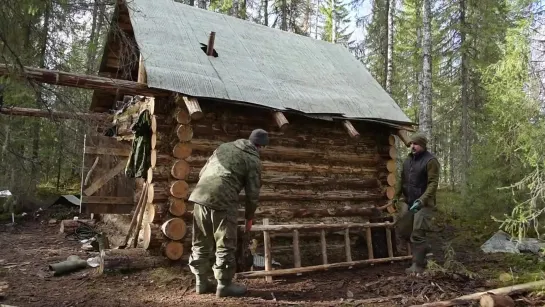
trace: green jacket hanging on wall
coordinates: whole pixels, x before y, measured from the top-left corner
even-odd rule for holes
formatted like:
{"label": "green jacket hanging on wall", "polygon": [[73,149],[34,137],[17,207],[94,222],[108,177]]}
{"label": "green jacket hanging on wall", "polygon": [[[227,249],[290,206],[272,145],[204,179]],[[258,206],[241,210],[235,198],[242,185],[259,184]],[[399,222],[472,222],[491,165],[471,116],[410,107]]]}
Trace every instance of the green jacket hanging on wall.
{"label": "green jacket hanging on wall", "polygon": [[151,164],[151,137],[152,133],[151,128],[151,118],[149,110],[143,110],[140,114],[137,120],[131,128],[134,133],[134,136],[131,153],[125,169],[125,176],[132,178],[142,178],[147,179],[147,172]]}

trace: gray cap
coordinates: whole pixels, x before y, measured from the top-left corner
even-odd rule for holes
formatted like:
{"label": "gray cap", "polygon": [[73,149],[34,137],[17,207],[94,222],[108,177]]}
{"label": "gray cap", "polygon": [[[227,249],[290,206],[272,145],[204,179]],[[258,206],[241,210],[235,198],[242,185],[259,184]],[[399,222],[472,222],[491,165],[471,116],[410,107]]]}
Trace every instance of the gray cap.
{"label": "gray cap", "polygon": [[249,139],[253,144],[261,146],[267,146],[269,143],[269,139],[267,131],[266,131],[262,129],[254,129],[249,137]]}

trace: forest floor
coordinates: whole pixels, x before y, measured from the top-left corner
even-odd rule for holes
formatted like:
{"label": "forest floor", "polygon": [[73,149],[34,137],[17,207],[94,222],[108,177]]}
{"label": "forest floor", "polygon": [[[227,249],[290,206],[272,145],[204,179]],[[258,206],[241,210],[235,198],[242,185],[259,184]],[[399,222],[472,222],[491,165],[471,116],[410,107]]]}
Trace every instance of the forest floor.
{"label": "forest floor", "polygon": [[[186,265],[127,273],[109,273],[97,277],[92,268],[56,278],[48,268],[49,264],[62,261],[71,255],[79,255],[83,260],[91,256],[80,249],[82,244],[59,233],[59,224],[49,223],[51,216],[44,213],[41,217],[18,221],[16,225],[5,225],[10,221],[0,221],[0,303],[16,306],[245,306],[285,306],[403,306],[453,298],[462,295],[494,288],[543,278],[544,262],[534,255],[483,254],[478,247],[490,236],[479,229],[460,224],[456,219],[436,221],[441,229],[433,234],[434,254],[427,274],[418,277],[405,275],[404,269],[411,263],[407,262],[370,266],[348,270],[335,270],[298,276],[275,278],[272,283],[267,283],[263,278],[237,280],[248,286],[249,292],[246,298],[216,299],[213,294],[199,296],[194,293],[194,279]],[[518,306],[544,305],[539,295],[516,298]],[[2,292],[2,283],[7,283],[7,288]]]}

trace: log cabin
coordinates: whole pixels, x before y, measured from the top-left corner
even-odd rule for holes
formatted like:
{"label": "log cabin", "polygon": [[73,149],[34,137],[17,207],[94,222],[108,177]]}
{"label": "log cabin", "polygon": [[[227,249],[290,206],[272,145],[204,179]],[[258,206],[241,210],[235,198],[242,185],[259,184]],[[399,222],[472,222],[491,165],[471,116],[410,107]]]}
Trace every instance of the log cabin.
{"label": "log cabin", "polygon": [[[168,0],[117,1],[98,76],[116,80],[117,90],[95,85],[91,107],[91,112],[115,112],[115,130],[100,130],[101,135],[86,138],[82,178],[82,211],[116,222],[125,234],[129,224],[137,230],[132,243],[173,260],[187,259],[191,251],[192,206],[187,200],[208,157],[221,143],[247,137],[254,128],[264,128],[270,133],[270,145],[261,154],[263,171],[260,201],[254,224],[285,225],[317,224],[334,225],[385,221],[387,215],[377,213],[393,196],[396,177],[396,137],[406,143],[406,131],[411,131],[413,124],[396,103],[355,57],[345,47],[268,27]],[[332,263],[345,256],[342,249],[352,247],[349,260],[391,256],[393,251],[381,252],[380,245],[385,236],[378,229],[363,231],[357,227],[341,231],[333,228],[313,231],[268,232],[254,236],[265,248],[272,243],[272,257],[288,267],[296,266]],[[130,178],[123,173],[128,158],[135,153],[131,145],[137,137],[131,128],[145,111],[150,117],[149,147],[147,170],[142,178]],[[289,252],[297,239],[298,251]],[[371,245],[371,236],[379,239]],[[242,201],[239,216],[243,219]]]}

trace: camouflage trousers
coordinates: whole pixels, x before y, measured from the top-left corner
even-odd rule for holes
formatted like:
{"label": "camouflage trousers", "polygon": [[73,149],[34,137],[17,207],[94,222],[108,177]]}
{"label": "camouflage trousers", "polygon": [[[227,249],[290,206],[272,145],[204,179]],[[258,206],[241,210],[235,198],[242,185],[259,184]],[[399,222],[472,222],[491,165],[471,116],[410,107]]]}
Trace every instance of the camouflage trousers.
{"label": "camouflage trousers", "polygon": [[398,208],[399,215],[395,218],[399,220],[396,226],[396,231],[398,238],[405,242],[410,242],[413,255],[413,261],[421,265],[425,265],[425,256],[430,247],[427,238],[427,232],[431,230],[431,224],[435,208],[436,207],[424,207],[414,214],[408,213],[409,206],[403,202],[398,202],[397,208]]}
{"label": "camouflage trousers", "polygon": [[211,276],[212,272],[216,280],[232,280],[236,271],[236,262],[235,258],[237,235],[237,213],[228,211],[212,209],[198,204],[194,204],[192,234],[192,253],[189,260],[189,265],[193,274]]}

